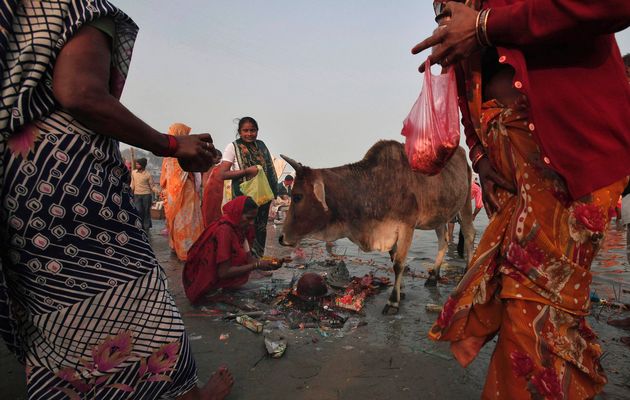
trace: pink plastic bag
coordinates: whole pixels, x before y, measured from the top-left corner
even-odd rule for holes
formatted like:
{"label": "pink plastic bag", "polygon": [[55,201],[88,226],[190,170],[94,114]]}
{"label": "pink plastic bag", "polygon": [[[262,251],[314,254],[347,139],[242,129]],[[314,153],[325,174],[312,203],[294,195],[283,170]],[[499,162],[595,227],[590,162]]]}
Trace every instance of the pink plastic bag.
{"label": "pink plastic bag", "polygon": [[412,169],[430,175],[434,175],[440,172],[457,149],[460,137],[459,113],[457,95],[457,88],[454,67],[449,67],[446,73],[434,76],[431,72],[429,60],[425,64],[424,83],[420,94],[403,124],[402,135],[406,137],[405,150]]}

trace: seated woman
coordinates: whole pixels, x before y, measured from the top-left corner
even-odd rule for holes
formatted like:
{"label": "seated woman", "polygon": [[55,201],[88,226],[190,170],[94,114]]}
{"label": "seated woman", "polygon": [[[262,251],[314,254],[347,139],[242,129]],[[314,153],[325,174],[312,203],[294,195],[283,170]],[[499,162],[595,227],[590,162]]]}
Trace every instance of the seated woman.
{"label": "seated woman", "polygon": [[285,259],[256,259],[252,254],[251,250],[255,235],[254,223],[259,208],[251,197],[239,196],[224,205],[223,210],[223,216],[208,226],[189,251],[188,258],[183,271],[183,283],[187,296],[191,303],[196,303],[209,291],[221,288],[236,289],[247,283],[250,273],[254,270],[268,271],[280,268]]}

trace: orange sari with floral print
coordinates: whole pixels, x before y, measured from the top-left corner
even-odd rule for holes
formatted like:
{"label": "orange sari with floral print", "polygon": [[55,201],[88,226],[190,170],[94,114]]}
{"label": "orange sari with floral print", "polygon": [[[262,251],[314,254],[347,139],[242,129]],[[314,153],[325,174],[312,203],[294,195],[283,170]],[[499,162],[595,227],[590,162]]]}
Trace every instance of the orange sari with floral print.
{"label": "orange sari with floral print", "polygon": [[[194,173],[184,171],[180,166],[176,158],[164,158],[161,171],[160,184],[165,194],[164,209],[169,238],[169,245],[181,261],[186,261],[188,251],[203,231],[203,222],[201,210],[201,200],[195,181]],[[169,134],[176,135],[186,135],[192,129],[183,124],[173,124],[169,129]]]}
{"label": "orange sari with floral print", "polygon": [[498,333],[499,338],[491,360],[482,397],[486,399],[583,399],[595,396],[607,381],[599,362],[602,351],[585,319],[590,306],[591,263],[601,245],[610,217],[610,212],[628,179],[624,179],[576,201],[570,200],[564,181],[541,161],[540,151],[529,130],[526,100],[521,100],[508,108],[493,100],[482,104],[480,138],[494,168],[517,188],[516,194],[498,190],[501,211],[493,216],[478,246],[465,275],[445,304],[439,317],[429,333],[430,339],[451,342],[451,350],[461,365],[466,366],[474,359],[481,347]]}

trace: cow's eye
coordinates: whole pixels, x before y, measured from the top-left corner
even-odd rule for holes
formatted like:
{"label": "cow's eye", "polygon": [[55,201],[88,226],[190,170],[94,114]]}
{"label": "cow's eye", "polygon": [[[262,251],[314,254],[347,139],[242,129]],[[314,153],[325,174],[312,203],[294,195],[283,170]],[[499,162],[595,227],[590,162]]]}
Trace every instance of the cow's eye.
{"label": "cow's eye", "polygon": [[300,194],[293,194],[292,197],[292,201],[296,203],[300,202],[301,201],[303,196]]}

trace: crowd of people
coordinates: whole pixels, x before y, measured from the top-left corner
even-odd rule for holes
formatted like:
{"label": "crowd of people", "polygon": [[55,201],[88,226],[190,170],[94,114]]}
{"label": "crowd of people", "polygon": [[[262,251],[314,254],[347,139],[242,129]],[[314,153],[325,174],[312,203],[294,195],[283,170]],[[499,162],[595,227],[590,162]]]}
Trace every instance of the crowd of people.
{"label": "crowd of people", "polygon": [[[239,120],[236,140],[218,153],[209,134],[193,134],[186,124],[173,124],[165,135],[142,121],[119,102],[138,28],[126,14],[107,1],[63,0],[54,7],[40,7],[39,2],[7,1],[0,4],[0,49],[2,61],[0,124],[1,257],[0,262],[0,335],[26,368],[28,398],[129,398],[224,399],[235,381],[227,368],[220,368],[204,386],[198,387],[196,367],[183,322],[149,241],[151,193],[157,188],[146,170],[146,160],[139,159],[130,174],[118,149],[120,141],[164,157],[161,177],[170,247],[187,264],[183,283],[192,302],[213,288],[235,288],[246,282],[251,271],[277,269],[283,261],[263,257],[270,202],[259,204],[241,192],[241,183],[264,172],[273,196],[290,196],[290,178],[279,185],[270,152],[258,136],[258,122],[248,116]],[[601,246],[614,207],[627,186],[630,173],[630,86],[614,34],[630,25],[630,3],[626,0],[606,0],[578,3],[571,0],[435,0],[438,26],[433,34],[413,48],[413,54],[433,47],[430,62],[456,68],[460,107],[473,169],[479,174],[485,208],[491,218],[463,279],[449,298],[429,335],[433,340],[449,341],[456,360],[466,367],[492,338],[499,335],[487,374],[483,398],[527,399],[532,398],[593,398],[607,381],[600,363],[602,350],[584,317],[589,311],[590,264]],[[225,180],[231,181],[232,199],[221,208]]]}

